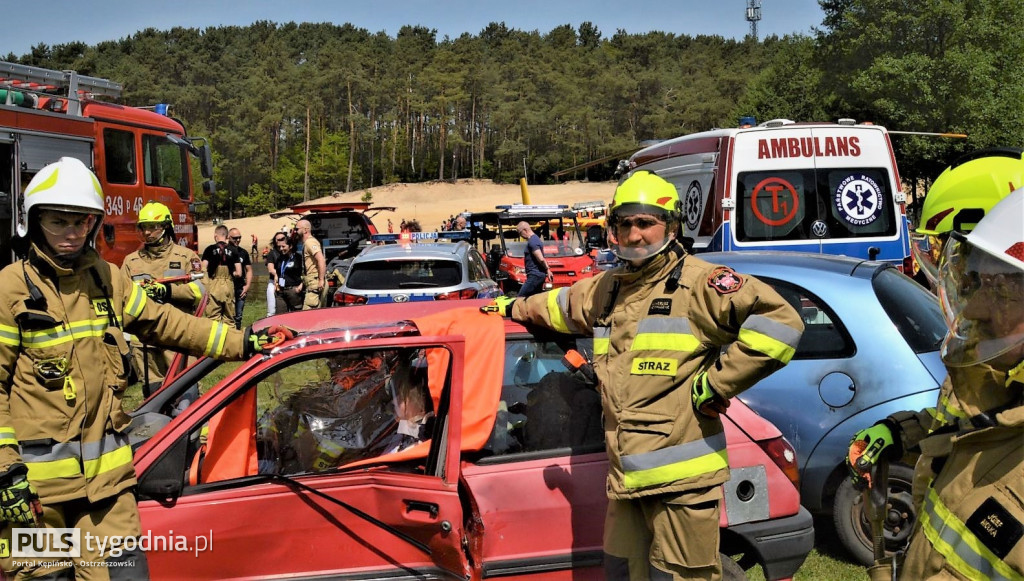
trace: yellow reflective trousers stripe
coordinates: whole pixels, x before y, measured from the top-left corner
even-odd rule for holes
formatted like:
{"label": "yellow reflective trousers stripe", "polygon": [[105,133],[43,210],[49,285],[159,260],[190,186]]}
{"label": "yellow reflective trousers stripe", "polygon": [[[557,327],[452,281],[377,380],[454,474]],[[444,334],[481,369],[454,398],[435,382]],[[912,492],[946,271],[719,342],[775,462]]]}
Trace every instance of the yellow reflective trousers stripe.
{"label": "yellow reflective trousers stripe", "polygon": [[621,456],[621,462],[624,474],[624,484],[626,488],[638,488],[669,483],[705,474],[710,474],[728,467],[728,457],[725,434],[722,432],[703,439],[648,452]]}

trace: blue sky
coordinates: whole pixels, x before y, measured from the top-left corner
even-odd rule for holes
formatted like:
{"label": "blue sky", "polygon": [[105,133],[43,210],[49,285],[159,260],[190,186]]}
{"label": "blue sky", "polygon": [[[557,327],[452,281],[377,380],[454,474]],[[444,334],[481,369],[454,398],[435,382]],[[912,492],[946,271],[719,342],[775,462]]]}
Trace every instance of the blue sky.
{"label": "blue sky", "polygon": [[[0,55],[22,55],[41,42],[52,46],[80,40],[90,45],[107,40],[118,40],[148,27],[165,30],[178,26],[200,29],[225,25],[245,26],[261,19],[276,22],[348,22],[373,32],[384,30],[393,37],[403,24],[423,25],[437,30],[439,40],[446,35],[454,38],[465,32],[477,35],[488,23],[504,21],[510,28],[547,32],[563,23],[577,26],[586,20],[594,23],[606,39],[620,29],[634,34],[657,30],[683,35],[711,34],[740,39],[750,31],[744,15],[748,0],[431,0],[235,0],[172,0],[153,2],[130,0],[69,1],[65,0],[0,0],[0,11],[6,24],[0,39]],[[813,27],[820,26],[823,14],[816,0],[761,0],[762,17],[758,24],[759,37],[796,33],[811,34]]]}

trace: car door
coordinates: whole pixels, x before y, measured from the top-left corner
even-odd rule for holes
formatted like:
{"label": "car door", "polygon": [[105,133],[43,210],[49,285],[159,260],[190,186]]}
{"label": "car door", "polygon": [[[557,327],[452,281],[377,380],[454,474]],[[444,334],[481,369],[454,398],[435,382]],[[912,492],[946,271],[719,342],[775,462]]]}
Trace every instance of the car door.
{"label": "car door", "polygon": [[605,484],[607,469],[599,394],[579,374],[569,373],[561,361],[568,348],[592,355],[592,340],[565,336],[540,339],[523,333],[506,338],[502,394],[493,431],[479,459],[463,465],[463,474],[483,524],[481,558],[484,577],[556,580],[603,578],[602,559],[602,534],[606,503]]}
{"label": "car door", "polygon": [[[460,426],[447,420],[459,416],[465,348],[461,338],[407,337],[357,341],[313,341],[242,366],[196,402],[140,449],[136,457],[143,534],[153,579],[323,578],[466,579],[471,571],[463,549],[464,519],[458,491]],[[428,440],[391,456],[405,461],[384,462],[377,459],[396,450],[392,396],[403,365],[410,369],[414,360],[431,365],[431,384],[433,419],[423,433]]]}

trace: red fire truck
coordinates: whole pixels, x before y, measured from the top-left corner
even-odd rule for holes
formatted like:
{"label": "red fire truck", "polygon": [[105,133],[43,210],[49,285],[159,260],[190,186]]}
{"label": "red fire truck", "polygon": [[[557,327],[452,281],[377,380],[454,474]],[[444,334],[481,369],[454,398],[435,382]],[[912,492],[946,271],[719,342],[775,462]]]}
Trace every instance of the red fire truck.
{"label": "red fire truck", "polygon": [[197,158],[204,190],[213,193],[211,153],[207,139],[188,136],[182,122],[167,116],[167,105],[144,108],[129,107],[97,98],[119,99],[122,89],[121,84],[105,79],[80,75],[73,71],[59,71],[0,61],[0,267],[13,259],[12,240],[18,220],[23,218],[24,202],[21,194],[34,174],[46,165],[64,156],[78,158],[95,171],[106,195],[106,217],[96,245],[104,258],[118,264],[141,243],[136,228],[138,210],[147,202],[156,201],[166,205],[172,213],[178,243],[197,250],[197,229],[194,219],[194,192],[190,158]]}

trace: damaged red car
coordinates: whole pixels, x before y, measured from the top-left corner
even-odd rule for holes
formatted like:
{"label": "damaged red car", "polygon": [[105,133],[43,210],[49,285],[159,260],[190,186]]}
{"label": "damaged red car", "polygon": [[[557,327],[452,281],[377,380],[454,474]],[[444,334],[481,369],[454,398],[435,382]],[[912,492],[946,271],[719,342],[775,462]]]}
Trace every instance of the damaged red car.
{"label": "damaged red car", "polygon": [[[607,463],[599,397],[586,373],[566,368],[562,360],[571,350],[589,357],[593,344],[589,338],[533,332],[509,320],[478,312],[486,300],[454,303],[399,304],[288,313],[262,321],[257,325],[283,324],[299,331],[296,338],[224,375],[219,362],[204,359],[168,382],[135,412],[132,427],[144,535],[183,538],[182,546],[155,547],[147,552],[153,579],[333,578],[342,579],[506,579],[562,580],[603,578],[602,543]],[[796,454],[777,429],[736,400],[725,423],[732,479],[722,486],[721,537],[726,579],[743,579],[743,569],[759,564],[768,579],[791,578],[814,544],[811,517],[798,503]],[[206,393],[184,409],[177,400],[198,383]],[[196,537],[209,542],[201,551],[188,542]]]}

